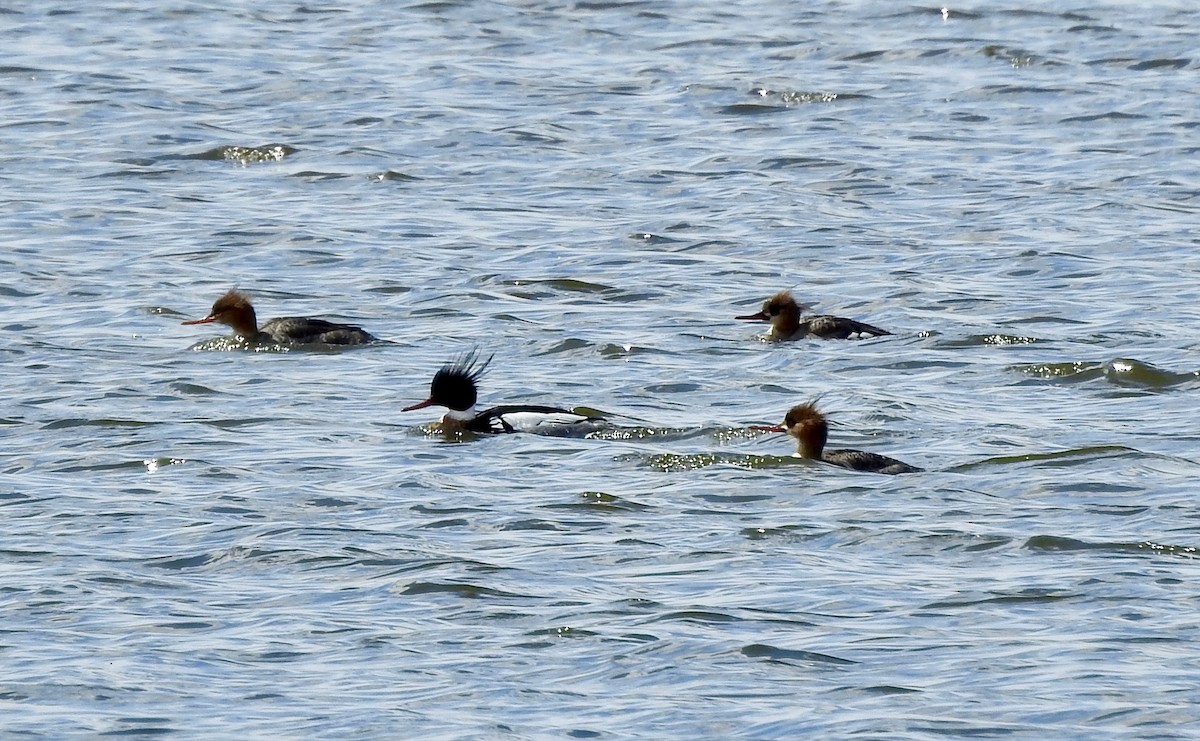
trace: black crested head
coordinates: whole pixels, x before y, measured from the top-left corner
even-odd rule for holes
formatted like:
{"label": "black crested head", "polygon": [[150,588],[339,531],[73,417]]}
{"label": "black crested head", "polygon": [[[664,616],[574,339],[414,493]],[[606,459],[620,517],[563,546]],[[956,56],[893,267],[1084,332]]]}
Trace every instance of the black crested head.
{"label": "black crested head", "polygon": [[489,356],[481,361],[476,350],[472,350],[442,368],[435,374],[430,386],[430,400],[437,404],[456,411],[465,411],[474,406],[477,400],[477,381],[483,374],[494,356]]}

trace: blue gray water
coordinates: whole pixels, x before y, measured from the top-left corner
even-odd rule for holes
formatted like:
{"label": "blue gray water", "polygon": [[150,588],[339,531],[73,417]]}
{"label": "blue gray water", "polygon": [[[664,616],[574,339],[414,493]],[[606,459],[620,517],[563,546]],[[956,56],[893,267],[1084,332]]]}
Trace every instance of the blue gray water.
{"label": "blue gray water", "polygon": [[[2,308],[0,725],[6,737],[407,738],[1196,738],[1200,721],[1200,536],[1196,422],[1200,183],[1199,10],[1192,2],[975,4],[947,9],[883,2],[452,2],[303,4],[105,1],[6,5],[0,18]],[[434,370],[468,348],[496,354],[481,401],[581,405],[606,412],[626,429],[593,440],[512,436],[452,441],[426,433],[437,411],[398,412],[425,397]],[[334,353],[221,351],[216,325],[182,326],[233,285],[253,294],[261,316],[314,315],[358,323],[391,343]],[[751,430],[816,396],[834,421],[830,444],[894,455],[928,470],[891,478],[795,460],[790,438]],[[761,343],[761,326],[733,321],[785,287],[818,309],[888,327],[895,335],[861,342]]]}

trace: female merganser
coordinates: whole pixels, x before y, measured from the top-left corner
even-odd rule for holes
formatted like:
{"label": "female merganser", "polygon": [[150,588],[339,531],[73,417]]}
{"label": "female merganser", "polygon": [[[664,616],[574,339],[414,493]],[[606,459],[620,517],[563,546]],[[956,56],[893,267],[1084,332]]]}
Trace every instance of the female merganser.
{"label": "female merganser", "polygon": [[855,335],[866,336],[878,336],[892,334],[887,331],[871,325],[851,319],[827,315],[811,316],[801,321],[801,307],[787,290],[778,293],[763,303],[762,311],[753,315],[737,316],[737,320],[769,321],[772,326],[766,337],[770,341],[796,340],[809,336],[815,336],[826,339],[848,339]]}
{"label": "female merganser", "polygon": [[581,436],[610,426],[604,419],[578,414],[566,409],[536,405],[501,405],[476,413],[477,382],[491,361],[493,356],[477,363],[477,353],[472,351],[441,368],[432,379],[429,399],[407,407],[401,411],[410,411],[435,405],[449,408],[439,424],[442,431],[467,431],[477,433],[502,433],[525,432],[558,436]]}
{"label": "female merganser", "polygon": [[247,296],[231,289],[214,303],[208,316],[201,319],[182,321],[184,325],[203,324],[216,322],[228,325],[249,345],[277,344],[282,345],[355,345],[378,341],[375,337],[357,326],[333,323],[322,319],[291,317],[271,319],[260,328],[257,324],[255,311]]}
{"label": "female merganser", "polygon": [[782,426],[756,426],[752,429],[777,432],[786,432],[798,440],[798,457],[822,461],[852,470],[891,474],[915,472],[923,470],[893,458],[874,453],[851,449],[823,450],[827,440],[828,426],[826,418],[811,402],[793,407],[787,414]]}

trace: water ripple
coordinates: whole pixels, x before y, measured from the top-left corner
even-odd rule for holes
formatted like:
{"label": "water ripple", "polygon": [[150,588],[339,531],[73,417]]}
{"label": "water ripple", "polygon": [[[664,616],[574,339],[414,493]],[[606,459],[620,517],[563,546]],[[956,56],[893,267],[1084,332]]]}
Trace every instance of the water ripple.
{"label": "water ripple", "polygon": [[[3,507],[5,699],[21,707],[4,724],[9,736],[168,735],[324,738],[697,738],[1180,737],[1197,724],[1194,605],[1196,430],[1187,404],[1196,385],[1195,291],[1197,10],[1179,3],[955,9],[869,1],[837,5],[587,2],[562,5],[430,2],[219,8],[138,2],[3,10],[4,281]],[[433,369],[471,347],[497,356],[478,403],[574,404],[610,416],[615,428],[585,439],[427,435],[428,416],[398,411],[424,395]],[[290,312],[357,320],[391,341],[348,352],[257,352],[177,323],[231,285],[277,300]],[[920,477],[866,476],[793,458],[794,442],[750,429],[815,396],[831,411],[833,442],[922,462]],[[763,342],[734,316],[786,286],[828,312],[868,319],[897,333],[867,342]]]}

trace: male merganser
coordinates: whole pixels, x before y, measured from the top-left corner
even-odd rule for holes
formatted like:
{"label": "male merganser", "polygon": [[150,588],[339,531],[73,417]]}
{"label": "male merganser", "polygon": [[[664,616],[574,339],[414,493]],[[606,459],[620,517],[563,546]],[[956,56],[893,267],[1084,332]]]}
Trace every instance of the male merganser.
{"label": "male merganser", "polygon": [[271,319],[259,328],[257,324],[255,311],[247,296],[231,289],[214,303],[208,316],[201,319],[182,321],[184,325],[202,324],[216,322],[230,326],[249,345],[277,344],[282,345],[355,345],[373,342],[378,339],[357,326],[333,323],[322,319],[290,317]]}
{"label": "male merganser", "polygon": [[786,432],[798,440],[798,457],[822,461],[852,470],[891,474],[915,472],[923,470],[893,458],[875,453],[851,449],[823,450],[827,440],[828,426],[826,418],[811,402],[793,407],[787,414],[782,426],[754,426],[754,429],[777,432]]}
{"label": "male merganser", "polygon": [[429,399],[407,407],[401,411],[409,411],[435,405],[447,407],[449,411],[442,418],[440,425],[442,431],[466,431],[478,433],[502,433],[525,432],[558,436],[578,436],[609,427],[605,419],[578,414],[569,410],[549,406],[531,405],[501,405],[476,413],[477,382],[492,360],[492,355],[480,363],[474,350],[441,368],[432,379]]}
{"label": "male merganser", "polygon": [[890,332],[868,324],[851,319],[827,315],[811,316],[802,320],[801,315],[802,308],[787,290],[778,293],[764,302],[762,310],[756,314],[734,317],[739,320],[768,321],[772,324],[767,336],[768,341],[776,341],[800,339],[811,335],[826,339],[848,339],[855,335],[870,336],[890,335]]}

